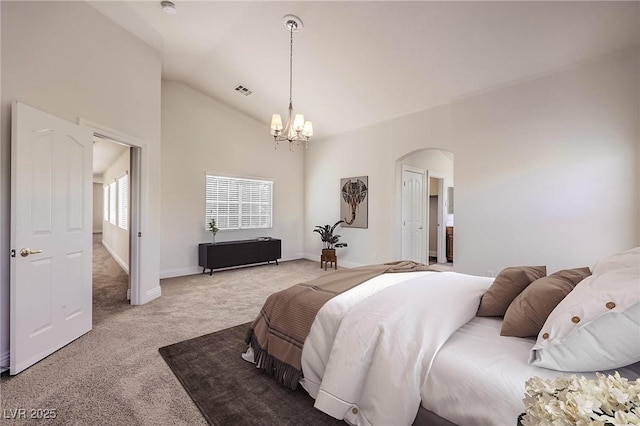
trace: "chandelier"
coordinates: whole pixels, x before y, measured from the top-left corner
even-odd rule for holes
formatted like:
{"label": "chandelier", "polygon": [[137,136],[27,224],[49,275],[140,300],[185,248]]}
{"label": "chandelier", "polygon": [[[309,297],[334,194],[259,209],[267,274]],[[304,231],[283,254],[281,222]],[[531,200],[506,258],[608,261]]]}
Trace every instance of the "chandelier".
{"label": "chandelier", "polygon": [[293,33],[302,30],[303,24],[300,18],[294,15],[285,15],[283,18],[283,23],[285,27],[290,33],[290,73],[289,96],[288,119],[285,127],[283,129],[282,120],[280,114],[273,114],[271,122],[271,133],[275,142],[275,148],[277,149],[278,143],[286,141],[289,142],[289,147],[290,151],[294,151],[294,146],[304,140],[305,148],[308,148],[308,142],[313,133],[312,122],[304,120],[303,114],[293,114],[292,97],[293,50]]}

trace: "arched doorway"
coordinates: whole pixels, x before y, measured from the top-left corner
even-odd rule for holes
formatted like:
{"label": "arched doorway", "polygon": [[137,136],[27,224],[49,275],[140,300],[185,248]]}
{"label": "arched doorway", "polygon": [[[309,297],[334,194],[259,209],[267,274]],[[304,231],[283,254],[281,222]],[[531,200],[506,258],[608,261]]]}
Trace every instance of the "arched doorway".
{"label": "arched doorway", "polygon": [[453,260],[453,243],[454,215],[453,211],[454,163],[454,153],[445,150],[428,148],[417,150],[402,156],[396,160],[396,243],[396,257],[399,258],[441,265],[446,269],[451,269]]}

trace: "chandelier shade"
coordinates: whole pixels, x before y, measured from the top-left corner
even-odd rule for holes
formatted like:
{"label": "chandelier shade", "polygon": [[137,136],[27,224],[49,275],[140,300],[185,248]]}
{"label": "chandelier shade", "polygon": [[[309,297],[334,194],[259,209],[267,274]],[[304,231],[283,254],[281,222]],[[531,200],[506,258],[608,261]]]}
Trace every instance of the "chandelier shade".
{"label": "chandelier shade", "polygon": [[293,151],[295,146],[301,142],[305,142],[305,148],[308,148],[308,142],[313,134],[313,127],[311,121],[306,121],[303,114],[294,114],[292,99],[293,75],[293,33],[299,31],[303,28],[303,24],[300,18],[294,15],[285,15],[283,19],[283,23],[285,27],[290,33],[290,61],[289,100],[288,115],[286,124],[284,127],[280,114],[273,114],[271,122],[271,134],[274,139],[276,150],[279,142],[288,142],[290,151]]}

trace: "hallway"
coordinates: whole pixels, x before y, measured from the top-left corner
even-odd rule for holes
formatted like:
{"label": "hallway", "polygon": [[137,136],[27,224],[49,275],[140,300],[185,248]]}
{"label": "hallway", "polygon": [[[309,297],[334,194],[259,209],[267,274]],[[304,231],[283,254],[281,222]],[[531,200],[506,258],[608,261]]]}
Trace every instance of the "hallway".
{"label": "hallway", "polygon": [[92,274],[93,278],[93,323],[94,327],[99,324],[107,317],[115,313],[121,312],[131,306],[127,298],[127,291],[129,284],[129,278],[127,273],[120,267],[101,243],[102,234],[97,233],[93,235],[93,270]]}

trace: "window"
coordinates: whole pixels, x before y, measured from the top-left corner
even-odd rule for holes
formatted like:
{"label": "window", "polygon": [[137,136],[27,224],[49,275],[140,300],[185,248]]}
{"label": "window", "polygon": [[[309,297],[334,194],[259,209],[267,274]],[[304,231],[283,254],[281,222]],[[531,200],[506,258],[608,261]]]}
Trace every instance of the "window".
{"label": "window", "polygon": [[128,206],[129,202],[128,185],[128,174],[126,174],[103,187],[104,191],[103,198],[103,218],[104,220],[125,230],[128,230]]}
{"label": "window", "polygon": [[118,226],[126,231],[128,228],[128,175],[126,174],[117,179],[118,193]]}
{"label": "window", "polygon": [[206,216],[205,227],[213,217],[219,229],[239,229],[272,228],[272,203],[273,185],[272,181],[206,175]]}
{"label": "window", "polygon": [[116,181],[109,183],[109,222],[114,225],[116,224]]}
{"label": "window", "polygon": [[103,187],[104,192],[103,203],[103,220],[108,222],[109,218],[109,186],[107,185]]}

